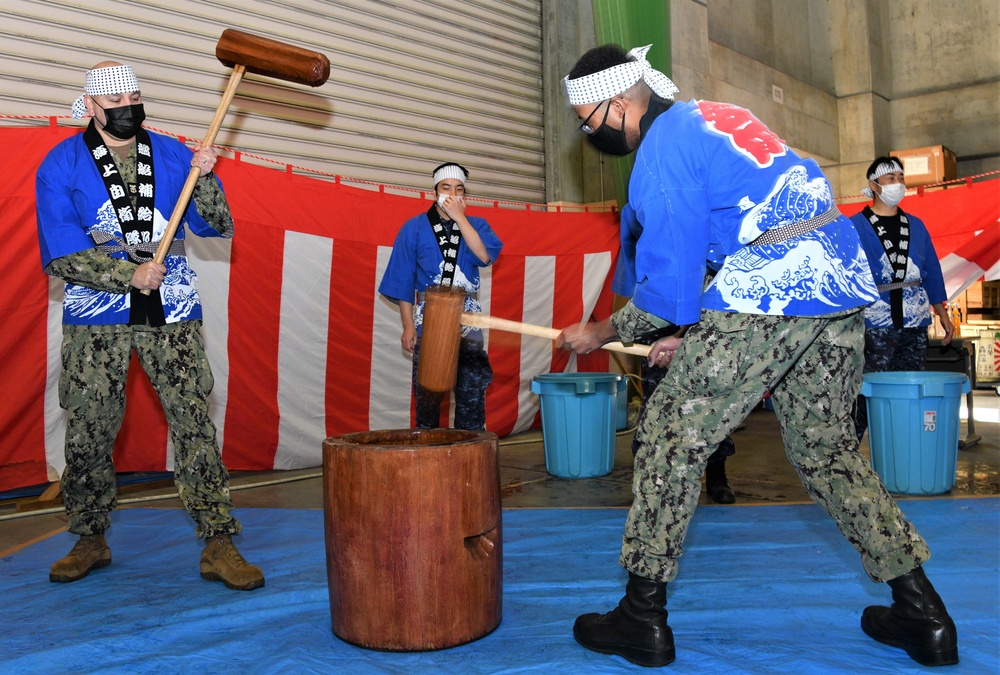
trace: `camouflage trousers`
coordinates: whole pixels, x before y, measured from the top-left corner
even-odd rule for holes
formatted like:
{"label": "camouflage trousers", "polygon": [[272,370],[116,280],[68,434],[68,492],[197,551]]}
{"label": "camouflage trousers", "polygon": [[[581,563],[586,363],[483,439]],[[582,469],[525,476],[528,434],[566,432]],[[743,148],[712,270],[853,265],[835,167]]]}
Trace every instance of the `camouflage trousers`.
{"label": "camouflage trousers", "polygon": [[209,416],[207,397],[215,384],[200,335],[201,321],[185,321],[158,328],[143,326],[64,326],[59,394],[61,406],[68,411],[65,444],[66,467],[60,480],[71,533],[87,536],[106,531],[110,525],[110,513],[117,505],[117,486],[112,454],[114,442],[124,417],[126,380],[133,348],[163,405],[174,447],[174,477],[180,499],[195,522],[198,537],[240,533],[242,525],[230,515],[229,477],[216,438],[216,429]]}
{"label": "camouflage trousers", "polygon": [[[641,372],[641,382],[643,401],[643,406],[647,405],[655,389],[667,372],[667,367],[649,366],[643,361]],[[726,436],[719,444],[707,461],[724,464],[727,458],[735,454],[735,444],[731,436]],[[632,450],[633,456],[637,455],[640,444],[638,434],[632,440]],[[637,336],[636,341],[640,343],[652,344],[658,337],[652,338]]]}
{"label": "camouflage trousers", "polygon": [[[455,405],[454,428],[473,431],[485,430],[485,391],[493,379],[493,372],[482,342],[462,338],[459,349],[456,383],[452,395]],[[429,391],[417,384],[420,345],[419,340],[413,356],[412,380],[416,402],[416,428],[436,428],[440,426],[440,408],[445,395]]]}
{"label": "camouflage trousers", "polygon": [[873,580],[884,581],[907,573],[931,555],[924,541],[907,520],[859,450],[850,410],[861,385],[863,322],[861,311],[818,317],[790,317],[708,312],[688,332],[668,371],[648,402],[638,426],[640,444],[633,475],[633,502],[627,518],[620,561],[625,568],[641,577],[670,582],[676,575],[688,526],[696,507],[707,458],[730,432],[735,429],[769,389],[780,426],[785,452],[813,500],[832,516],[843,535],[860,554],[865,571]]}
{"label": "camouflage trousers", "polygon": [[[913,328],[866,328],[864,340],[864,365],[863,372],[923,371],[925,367],[927,347],[929,342],[927,327],[915,327]],[[866,400],[864,396],[858,395],[855,411],[855,424],[856,436],[860,441],[868,426],[868,420]]]}

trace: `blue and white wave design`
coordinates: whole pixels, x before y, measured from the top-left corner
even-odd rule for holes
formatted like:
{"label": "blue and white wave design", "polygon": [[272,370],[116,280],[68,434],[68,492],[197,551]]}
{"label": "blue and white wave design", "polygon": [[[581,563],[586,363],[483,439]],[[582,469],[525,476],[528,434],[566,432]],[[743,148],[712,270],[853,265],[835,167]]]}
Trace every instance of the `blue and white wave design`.
{"label": "blue and white wave design", "polygon": [[[870,303],[877,298],[869,265],[853,227],[842,225],[847,219],[841,218],[829,224],[779,244],[741,248],[727,258],[708,291],[709,296],[716,294],[723,307],[734,312],[816,316]],[[790,168],[779,176],[766,199],[748,210],[741,226],[739,239],[743,244],[751,241],[768,229],[785,226],[823,214],[834,207],[831,188],[822,174],[811,178],[805,166],[798,165]]]}
{"label": "blue and white wave design", "polygon": [[[74,284],[67,284],[63,304],[66,323],[81,324],[102,324],[127,323],[131,295],[105,292]],[[168,273],[160,290],[167,324],[201,317],[200,302],[197,290],[197,278],[186,257],[168,255],[166,261]],[[95,224],[88,230],[88,234],[98,231],[122,240],[123,234],[110,199],[97,210]],[[154,240],[160,240],[169,221],[158,210],[154,210],[153,232]]]}
{"label": "blue and white wave design", "polygon": [[[902,297],[904,327],[919,327],[928,324],[931,308],[928,294],[921,285],[902,288]],[[883,294],[871,305],[865,311],[866,324],[875,328],[892,328],[893,324],[890,305],[886,300],[889,296],[888,292]],[[881,273],[878,277],[880,283],[891,283],[893,276],[892,266],[887,257],[884,253],[878,263]],[[906,272],[904,277],[905,281],[921,281],[922,273],[912,259],[908,259]]]}
{"label": "blue and white wave design", "polygon": [[821,215],[833,207],[833,195],[829,182],[821,175],[811,178],[806,167],[801,165],[795,165],[780,175],[767,198],[749,210],[742,220],[739,236],[740,243],[746,244],[755,239],[767,230],[803,221]]}

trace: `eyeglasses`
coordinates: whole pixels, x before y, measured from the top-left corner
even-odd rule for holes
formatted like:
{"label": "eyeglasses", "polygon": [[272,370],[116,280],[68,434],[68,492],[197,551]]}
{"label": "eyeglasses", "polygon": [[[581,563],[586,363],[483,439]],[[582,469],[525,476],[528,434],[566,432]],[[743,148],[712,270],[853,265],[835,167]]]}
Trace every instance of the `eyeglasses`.
{"label": "eyeglasses", "polygon": [[[579,127],[580,131],[588,135],[592,135],[595,131],[595,129],[588,125],[591,119],[604,102],[603,101],[597,104],[597,105],[588,116],[584,122]],[[608,102],[610,108],[610,98]]]}

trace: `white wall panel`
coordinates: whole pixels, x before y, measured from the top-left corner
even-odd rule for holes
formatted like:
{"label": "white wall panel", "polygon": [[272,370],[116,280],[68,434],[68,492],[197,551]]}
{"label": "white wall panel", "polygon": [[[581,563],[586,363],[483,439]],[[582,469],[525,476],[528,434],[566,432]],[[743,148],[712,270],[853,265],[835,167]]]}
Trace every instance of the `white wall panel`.
{"label": "white wall panel", "polygon": [[470,0],[463,2],[428,0],[100,0],[0,0],[0,115],[62,115],[81,91],[86,69],[108,57],[134,66],[147,104],[147,125],[196,139],[204,136],[231,72],[215,58],[215,46],[224,28],[234,28],[326,54],[332,63],[330,81],[317,89],[248,73],[241,84],[217,140],[219,145],[320,171],[392,185],[428,189],[430,168],[443,161],[456,160],[470,168],[472,195],[502,200],[544,202],[544,141],[542,129],[541,0]]}

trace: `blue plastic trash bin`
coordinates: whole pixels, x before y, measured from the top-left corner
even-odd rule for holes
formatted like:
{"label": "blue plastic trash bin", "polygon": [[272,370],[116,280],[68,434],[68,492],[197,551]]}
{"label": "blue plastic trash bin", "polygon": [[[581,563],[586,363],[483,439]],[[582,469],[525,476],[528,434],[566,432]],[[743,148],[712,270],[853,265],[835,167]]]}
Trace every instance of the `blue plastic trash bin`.
{"label": "blue plastic trash bin", "polygon": [[627,427],[628,417],[628,389],[627,382],[621,382],[617,388],[616,403],[615,430],[622,430]]}
{"label": "blue plastic trash bin", "polygon": [[864,373],[861,392],[867,399],[869,426],[869,443],[873,467],[888,491],[902,494],[925,495],[946,493],[955,486],[960,420],[959,410],[962,395],[970,391],[968,376],[958,373],[915,371]]}
{"label": "blue plastic trash bin", "polygon": [[618,384],[617,395],[616,431],[620,431],[628,428],[629,392],[629,378],[633,379],[638,390],[641,391],[641,378],[635,374],[627,373],[620,376],[621,378]]}
{"label": "blue plastic trash bin", "polygon": [[544,451],[547,472],[562,478],[589,478],[609,474],[614,466],[617,395],[619,375],[608,373],[548,373],[535,376],[530,389],[540,397]]}

